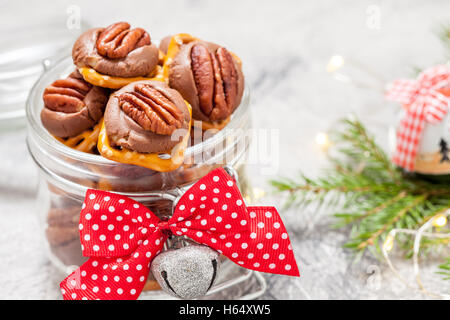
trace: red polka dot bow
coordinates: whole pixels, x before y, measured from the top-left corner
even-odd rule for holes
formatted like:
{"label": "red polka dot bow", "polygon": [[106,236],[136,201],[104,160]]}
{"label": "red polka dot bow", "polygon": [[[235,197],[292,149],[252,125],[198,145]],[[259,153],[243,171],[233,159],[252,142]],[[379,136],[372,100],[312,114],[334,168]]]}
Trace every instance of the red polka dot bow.
{"label": "red polka dot bow", "polygon": [[450,71],[448,67],[444,65],[440,65],[426,70],[420,74],[416,80],[406,80],[402,79],[394,81],[388,88],[386,95],[387,99],[402,103],[406,108],[406,114],[402,119],[397,130],[397,134],[396,149],[393,158],[393,162],[399,166],[411,171],[414,169],[416,156],[421,136],[426,122],[434,124],[439,123],[444,117],[448,110],[448,99],[442,92],[443,87],[448,87],[450,78]]}
{"label": "red polka dot bow", "polygon": [[63,299],[136,299],[144,287],[153,258],[160,252],[169,235],[186,236],[201,244],[209,246],[244,268],[265,272],[295,276],[300,276],[287,232],[279,215],[274,207],[246,207],[239,190],[232,179],[223,168],[214,170],[194,184],[179,200],[174,210],[173,216],[167,221],[162,221],[143,205],[122,195],[96,190],[88,190],[80,215],[80,236],[83,255],[91,258],[60,283]]}

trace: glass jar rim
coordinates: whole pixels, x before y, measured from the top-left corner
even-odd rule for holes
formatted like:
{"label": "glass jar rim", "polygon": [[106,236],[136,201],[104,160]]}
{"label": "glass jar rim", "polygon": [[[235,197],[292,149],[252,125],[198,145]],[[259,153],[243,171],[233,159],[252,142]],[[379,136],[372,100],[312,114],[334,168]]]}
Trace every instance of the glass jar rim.
{"label": "glass jar rim", "polygon": [[[99,165],[106,165],[117,164],[117,162],[110,160],[98,155],[86,153],[69,147],[60,142],[51,135],[43,126],[39,116],[38,118],[33,110],[34,104],[38,96],[42,94],[38,89],[42,84],[50,75],[54,74],[56,69],[72,60],[71,55],[61,59],[45,71],[41,75],[32,88],[26,102],[26,114],[29,131],[28,134],[32,134],[42,142],[60,155],[71,159],[87,163]],[[193,156],[197,153],[202,151],[209,146],[221,141],[225,138],[225,129],[235,129],[239,128],[238,119],[246,112],[249,107],[250,94],[248,85],[245,84],[244,93],[240,105],[232,115],[229,123],[220,131],[200,143],[188,147],[185,152],[185,157]],[[50,77],[52,82],[57,79]]]}

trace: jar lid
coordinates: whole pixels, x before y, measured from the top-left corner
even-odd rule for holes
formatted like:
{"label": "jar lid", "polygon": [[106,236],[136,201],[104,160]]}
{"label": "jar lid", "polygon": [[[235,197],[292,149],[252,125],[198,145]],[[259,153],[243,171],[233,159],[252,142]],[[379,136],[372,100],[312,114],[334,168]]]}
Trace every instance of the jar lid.
{"label": "jar lid", "polygon": [[63,17],[47,19],[45,22],[37,21],[27,24],[23,24],[19,27],[0,28],[0,33],[2,36],[0,40],[0,127],[4,128],[19,123],[25,123],[21,121],[25,116],[25,103],[31,88],[41,75],[45,69],[52,65],[57,61],[71,52],[71,48],[75,40],[83,31],[87,29],[87,25],[83,22],[73,28],[68,27],[66,21]]}

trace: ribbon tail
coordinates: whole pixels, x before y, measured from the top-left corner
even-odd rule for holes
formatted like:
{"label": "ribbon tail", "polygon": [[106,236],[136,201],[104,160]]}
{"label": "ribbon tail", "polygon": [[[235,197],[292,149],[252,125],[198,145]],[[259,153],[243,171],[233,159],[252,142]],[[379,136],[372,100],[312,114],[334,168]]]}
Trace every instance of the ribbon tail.
{"label": "ribbon tail", "polygon": [[250,219],[249,248],[253,247],[255,252],[259,252],[256,256],[261,257],[259,265],[254,262],[251,269],[264,272],[293,276],[300,276],[299,269],[294,254],[291,242],[288,233],[278,212],[275,207],[256,207],[246,207],[250,215]]}
{"label": "ribbon tail", "polygon": [[167,237],[161,231],[151,233],[148,238],[142,241],[138,246],[134,252],[127,256],[115,258],[92,257],[60,283],[61,292],[65,300],[136,300],[142,291],[147,281],[151,263],[154,258],[162,249]]}
{"label": "ribbon tail", "polygon": [[441,122],[447,113],[448,111],[448,98],[443,94],[438,91],[434,90],[426,97],[425,102],[425,117],[426,121],[432,124],[436,124]]}
{"label": "ribbon tail", "polygon": [[416,80],[403,79],[399,79],[389,84],[386,89],[385,96],[387,100],[399,102],[403,104],[410,104],[418,87],[418,84]]}
{"label": "ribbon tail", "polygon": [[189,237],[198,242],[209,246],[227,257],[232,261],[242,267],[261,272],[293,276],[299,276],[299,270],[292,249],[288,234],[278,213],[274,207],[247,207],[249,214],[248,219],[242,219],[241,224],[247,227],[224,233],[216,232],[212,233],[208,231],[204,232],[200,232],[193,230],[187,230],[185,234]]}

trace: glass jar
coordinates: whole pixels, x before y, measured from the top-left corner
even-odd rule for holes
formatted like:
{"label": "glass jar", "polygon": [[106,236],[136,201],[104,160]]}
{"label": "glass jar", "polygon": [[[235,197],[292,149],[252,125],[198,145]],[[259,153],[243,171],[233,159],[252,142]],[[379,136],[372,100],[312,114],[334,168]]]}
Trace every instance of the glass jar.
{"label": "glass jar", "polygon": [[[66,273],[86,260],[81,253],[78,228],[79,214],[86,190],[92,188],[124,194],[143,204],[160,217],[170,216],[172,209],[172,199],[216,167],[226,165],[232,166],[238,174],[243,195],[248,202],[250,196],[249,185],[245,176],[245,162],[249,149],[250,137],[244,133],[251,127],[249,104],[249,93],[246,89],[240,106],[234,113],[226,127],[203,141],[188,147],[185,153],[185,162],[178,170],[164,173],[157,172],[141,167],[114,162],[97,155],[84,153],[68,147],[57,140],[46,131],[40,120],[40,112],[43,107],[42,94],[46,86],[74,70],[71,57],[67,57],[45,72],[34,86],[27,101],[27,110],[28,131],[27,142],[30,153],[38,167],[40,172],[37,200],[37,207],[40,223],[47,243],[49,258],[56,267]],[[160,289],[157,284],[150,276],[144,290]]]}

